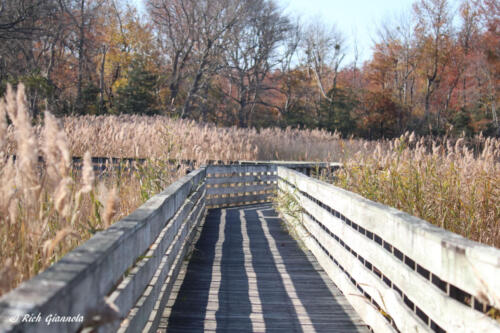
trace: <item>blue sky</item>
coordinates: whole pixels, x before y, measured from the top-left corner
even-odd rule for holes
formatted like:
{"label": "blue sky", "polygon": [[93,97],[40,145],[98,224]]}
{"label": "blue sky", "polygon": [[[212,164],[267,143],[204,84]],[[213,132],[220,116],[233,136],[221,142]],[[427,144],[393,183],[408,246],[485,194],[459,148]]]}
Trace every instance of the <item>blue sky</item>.
{"label": "blue sky", "polygon": [[[412,9],[412,4],[416,0],[276,0],[278,4],[284,8],[284,12],[289,14],[293,17],[299,16],[305,22],[316,20],[321,20],[327,24],[335,23],[337,27],[343,34],[346,38],[349,47],[347,56],[345,62],[350,62],[353,58],[352,46],[356,38],[357,41],[360,61],[368,60],[372,53],[371,48],[376,37],[377,29],[382,22],[390,20],[404,12],[411,13]],[[142,0],[131,0],[142,8]],[[450,3],[457,3],[459,0],[451,0]]]}
{"label": "blue sky", "polygon": [[[306,22],[312,20],[321,20],[327,24],[334,23],[347,39],[348,44],[352,47],[355,39],[357,39],[360,60],[365,60],[371,57],[371,51],[372,39],[376,37],[377,28],[383,20],[388,20],[401,13],[411,11],[411,7],[414,0],[278,0],[278,3],[285,8],[285,12],[293,16],[299,16]],[[349,52],[348,58],[351,58],[353,52]]]}

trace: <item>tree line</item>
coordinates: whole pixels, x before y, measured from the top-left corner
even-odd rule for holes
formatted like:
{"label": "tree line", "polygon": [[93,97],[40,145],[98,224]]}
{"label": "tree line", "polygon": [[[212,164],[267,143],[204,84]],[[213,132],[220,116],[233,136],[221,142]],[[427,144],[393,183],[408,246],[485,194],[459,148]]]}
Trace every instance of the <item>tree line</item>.
{"label": "tree line", "polygon": [[422,134],[473,134],[500,135],[500,127],[496,108],[499,98],[500,42],[499,27],[500,6],[496,0],[464,0],[455,11],[448,0],[416,0],[411,11],[379,26],[371,60],[360,63],[356,43],[348,39],[333,23],[305,22],[287,16],[274,0],[144,0],[146,13],[139,13],[136,8],[118,0],[19,0],[0,2],[0,94],[11,84],[24,83],[28,91],[30,110],[36,118],[46,108],[59,115],[140,113],[157,114],[242,127],[289,126],[338,130],[343,136],[356,135],[372,139],[397,136],[409,130]]}

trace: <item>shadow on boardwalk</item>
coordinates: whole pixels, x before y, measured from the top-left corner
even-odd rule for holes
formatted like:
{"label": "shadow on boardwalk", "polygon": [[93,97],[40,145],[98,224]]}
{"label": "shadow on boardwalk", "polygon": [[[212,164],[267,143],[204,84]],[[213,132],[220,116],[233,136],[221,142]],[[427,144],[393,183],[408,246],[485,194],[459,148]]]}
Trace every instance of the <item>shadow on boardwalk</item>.
{"label": "shadow on boardwalk", "polygon": [[160,329],[170,332],[264,332],[368,332],[367,328],[335,286],[328,279],[325,273],[310,254],[303,252],[298,245],[281,226],[281,222],[270,204],[209,210],[206,221],[190,262],[183,269],[184,280],[180,279],[174,290],[178,297],[168,303]]}

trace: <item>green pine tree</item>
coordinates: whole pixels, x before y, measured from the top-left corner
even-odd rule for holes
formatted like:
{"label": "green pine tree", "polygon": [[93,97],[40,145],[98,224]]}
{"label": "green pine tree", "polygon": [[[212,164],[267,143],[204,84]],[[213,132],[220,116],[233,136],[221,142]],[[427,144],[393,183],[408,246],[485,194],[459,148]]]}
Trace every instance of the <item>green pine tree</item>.
{"label": "green pine tree", "polygon": [[128,75],[128,81],[126,85],[118,89],[115,101],[115,109],[117,113],[140,114],[150,115],[158,113],[158,111],[155,107],[156,102],[154,94],[154,89],[157,83],[157,76],[146,69],[142,61],[136,59],[131,63]]}
{"label": "green pine tree", "polygon": [[356,129],[356,122],[352,115],[352,111],[357,103],[355,97],[351,92],[339,88],[329,90],[327,95],[330,100],[324,99],[321,103],[319,117],[320,117],[319,122],[320,127],[324,128],[330,131],[339,131],[343,136],[347,136],[353,133]]}

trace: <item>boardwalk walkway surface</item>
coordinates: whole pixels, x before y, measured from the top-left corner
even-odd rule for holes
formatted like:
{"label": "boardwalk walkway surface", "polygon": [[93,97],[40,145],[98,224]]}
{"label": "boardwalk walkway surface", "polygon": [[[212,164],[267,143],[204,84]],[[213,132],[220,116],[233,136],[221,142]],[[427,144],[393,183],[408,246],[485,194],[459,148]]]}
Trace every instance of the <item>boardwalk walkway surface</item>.
{"label": "boardwalk walkway surface", "polygon": [[367,328],[348,303],[346,299],[328,278],[312,255],[305,253],[283,227],[280,220],[271,205],[265,204],[222,209],[213,209],[209,211],[199,239],[189,262],[185,262],[174,290],[173,297],[169,300],[159,328],[160,332],[278,332],[368,332]]}

